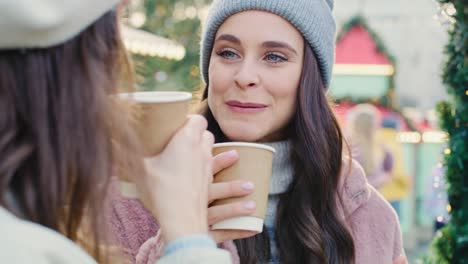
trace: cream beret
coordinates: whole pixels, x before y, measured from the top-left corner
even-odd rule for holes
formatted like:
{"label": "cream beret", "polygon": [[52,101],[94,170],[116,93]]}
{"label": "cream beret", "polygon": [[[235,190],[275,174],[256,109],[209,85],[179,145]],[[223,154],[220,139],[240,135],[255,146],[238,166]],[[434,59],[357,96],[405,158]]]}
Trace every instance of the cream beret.
{"label": "cream beret", "polygon": [[119,0],[0,0],[0,49],[29,48],[39,48],[48,47],[63,43],[77,35],[87,27],[97,20],[103,15],[117,6]]}

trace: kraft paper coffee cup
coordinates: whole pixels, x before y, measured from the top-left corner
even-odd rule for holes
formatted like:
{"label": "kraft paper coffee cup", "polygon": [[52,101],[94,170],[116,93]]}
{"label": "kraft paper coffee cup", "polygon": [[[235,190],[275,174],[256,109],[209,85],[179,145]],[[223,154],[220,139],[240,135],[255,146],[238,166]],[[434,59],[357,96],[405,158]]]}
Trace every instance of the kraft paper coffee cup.
{"label": "kraft paper coffee cup", "polygon": [[[131,115],[131,125],[135,131],[142,148],[145,157],[151,157],[160,153],[168,143],[173,136],[183,125],[186,121],[192,96],[192,94],[187,92],[162,92],[144,92],[124,93],[119,95],[119,98],[125,102],[130,107]],[[136,187],[131,181],[128,176],[120,175],[120,186],[121,192],[124,196],[132,198],[138,198],[138,193]]]}
{"label": "kraft paper coffee cup", "polygon": [[235,198],[231,198],[217,201],[212,205],[221,205],[241,201],[248,201],[253,200],[256,204],[256,210],[254,214],[250,216],[237,217],[221,221],[211,226],[212,230],[228,229],[241,230],[246,230],[262,232],[266,211],[269,191],[273,157],[275,152],[274,148],[261,144],[253,143],[235,142],[221,143],[213,145],[213,155],[232,150],[236,150],[239,155],[239,159],[234,165],[219,172],[214,178],[214,183],[238,180],[252,181],[255,185],[255,192],[245,197]]}

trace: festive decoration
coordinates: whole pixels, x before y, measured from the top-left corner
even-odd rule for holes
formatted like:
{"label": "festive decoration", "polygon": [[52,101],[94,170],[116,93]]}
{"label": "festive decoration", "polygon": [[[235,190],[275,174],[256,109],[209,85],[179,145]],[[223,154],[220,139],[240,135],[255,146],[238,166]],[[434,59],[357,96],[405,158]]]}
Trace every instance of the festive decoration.
{"label": "festive decoration", "polygon": [[[139,54],[133,54],[133,59],[137,74],[138,89],[143,90],[178,90],[193,91],[199,89],[201,84],[199,75],[199,36],[201,29],[201,22],[207,11],[208,6],[211,0],[133,0],[137,14],[128,14],[129,24],[136,26],[140,26],[140,29],[165,38],[171,39],[185,48],[184,52],[179,46],[172,46],[172,59],[168,59],[169,56],[159,57],[150,56]],[[153,50],[151,54],[162,51]]]}
{"label": "festive decoration", "polygon": [[129,27],[125,25],[121,25],[122,34],[126,48],[132,53],[147,56],[157,57],[175,60],[181,60],[185,55],[185,48],[177,43],[171,40],[157,36],[148,32]]}
{"label": "festive decoration", "polygon": [[[389,52],[385,46],[383,41],[369,25],[364,17],[360,15],[352,17],[347,23],[345,23],[342,27],[337,39],[338,42],[342,41],[343,37],[352,29],[356,27],[361,27],[370,35],[376,46],[378,52],[382,53],[390,62],[391,65],[396,63],[395,57]],[[381,64],[383,63],[378,63]]]}
{"label": "festive decoration", "polygon": [[445,49],[446,60],[443,71],[443,80],[452,98],[451,102],[443,102],[438,105],[438,110],[442,127],[449,135],[449,141],[448,148],[444,151],[446,172],[447,188],[451,219],[445,227],[438,232],[432,244],[430,252],[424,262],[432,264],[457,263],[468,263],[468,97],[466,93],[468,83],[468,0],[438,0],[441,5],[441,12],[449,27],[449,42]]}
{"label": "festive decoration", "polygon": [[371,64],[367,65],[357,64],[335,64],[333,71],[334,74],[351,75],[365,75],[388,76],[392,76],[394,73],[394,69],[392,65],[387,65]]}
{"label": "festive decoration", "polygon": [[394,91],[395,59],[385,48],[382,41],[372,29],[367,24],[364,18],[360,16],[355,16],[348,21],[342,28],[337,40],[336,55],[336,61],[333,74],[334,74],[330,89],[331,93],[337,100],[348,99],[354,102],[361,101],[374,103],[391,108],[395,108]]}
{"label": "festive decoration", "polygon": [[447,200],[446,185],[446,178],[445,180],[446,169],[441,162],[432,170],[432,182],[429,182],[430,186],[426,187],[427,191],[426,192],[427,197],[424,200],[426,201],[425,205],[425,209],[434,220],[434,230],[436,231],[443,227],[447,222],[449,218],[449,213],[451,209],[449,205]]}

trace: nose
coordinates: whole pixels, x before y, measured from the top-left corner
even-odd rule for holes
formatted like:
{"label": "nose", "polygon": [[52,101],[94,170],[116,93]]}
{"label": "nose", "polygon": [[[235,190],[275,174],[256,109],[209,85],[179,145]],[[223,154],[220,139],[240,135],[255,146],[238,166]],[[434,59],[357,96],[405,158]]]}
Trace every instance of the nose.
{"label": "nose", "polygon": [[260,80],[257,67],[255,62],[254,61],[250,61],[244,60],[239,69],[236,73],[234,77],[234,79],[239,88],[243,89],[257,87],[260,81]]}

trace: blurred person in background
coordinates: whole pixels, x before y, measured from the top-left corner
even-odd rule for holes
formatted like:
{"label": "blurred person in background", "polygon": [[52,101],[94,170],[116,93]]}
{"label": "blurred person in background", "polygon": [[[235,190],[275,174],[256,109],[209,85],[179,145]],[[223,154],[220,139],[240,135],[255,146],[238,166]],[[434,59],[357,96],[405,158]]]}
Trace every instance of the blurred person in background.
{"label": "blurred person in background", "polygon": [[353,158],[357,160],[362,166],[367,176],[368,181],[374,188],[379,189],[385,184],[391,181],[391,174],[394,164],[394,159],[393,155],[389,149],[377,139],[377,132],[380,127],[380,121],[379,112],[377,108],[370,104],[358,104],[350,110],[347,122],[348,134]]}
{"label": "blurred person in background", "polygon": [[399,216],[401,215],[401,207],[400,209],[401,200],[408,196],[411,186],[411,180],[408,174],[407,174],[404,162],[403,152],[401,143],[397,141],[398,129],[398,120],[397,116],[389,115],[382,120],[382,127],[377,132],[377,141],[386,146],[393,155],[394,163],[393,167],[390,172],[390,181],[385,184],[383,184],[379,190],[386,200],[388,200]]}

